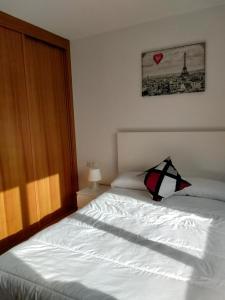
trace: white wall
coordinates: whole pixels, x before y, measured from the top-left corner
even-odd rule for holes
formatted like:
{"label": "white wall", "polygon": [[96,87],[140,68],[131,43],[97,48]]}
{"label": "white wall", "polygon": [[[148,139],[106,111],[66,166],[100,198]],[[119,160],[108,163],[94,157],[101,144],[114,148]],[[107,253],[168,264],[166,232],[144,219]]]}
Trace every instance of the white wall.
{"label": "white wall", "polygon": [[[121,129],[178,129],[225,128],[225,6],[199,12],[173,17],[133,27],[123,30],[100,35],[72,42],[72,60],[77,141],[78,163],[80,186],[83,187],[86,183],[86,161],[91,160],[98,162],[103,172],[104,181],[108,182],[115,176],[117,169],[116,132]],[[182,94],[141,98],[141,52],[148,50],[196,42],[206,40],[206,69],[207,67],[206,91],[202,93]]]}

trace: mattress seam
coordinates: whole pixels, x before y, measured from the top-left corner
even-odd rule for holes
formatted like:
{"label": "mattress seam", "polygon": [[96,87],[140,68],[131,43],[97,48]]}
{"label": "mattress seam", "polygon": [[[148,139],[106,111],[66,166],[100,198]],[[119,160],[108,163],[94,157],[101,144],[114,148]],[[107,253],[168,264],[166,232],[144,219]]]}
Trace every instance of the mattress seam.
{"label": "mattress seam", "polygon": [[[201,252],[202,250],[198,248],[195,248],[182,245],[171,242],[166,241],[162,239],[161,241],[164,242],[162,241],[166,242],[163,244],[167,245],[171,245],[177,247],[177,249],[181,248],[182,249],[189,249],[195,251]],[[96,229],[92,227],[94,226],[88,225],[90,224],[85,224],[85,227],[81,225],[78,223],[82,223],[82,221],[78,220],[75,219],[77,223],[77,224],[72,223],[64,221],[60,224],[65,224],[70,226],[77,227],[75,226],[82,228],[82,226],[85,230],[86,226],[87,228],[91,228]],[[225,260],[225,258],[224,256],[215,254],[210,251],[204,249],[204,253],[206,253],[210,254],[210,255],[218,258],[223,259]],[[135,233],[131,233],[138,237],[139,235]],[[96,223],[98,223],[98,221],[99,220],[95,219]],[[158,242],[159,241],[155,239],[152,241],[154,241]],[[108,225],[110,226],[111,225],[107,223],[107,225]],[[150,225],[152,224],[147,224]]]}
{"label": "mattress seam", "polygon": [[152,274],[161,276],[166,278],[180,281],[187,282],[190,284],[196,285],[205,288],[207,288],[214,291],[215,289],[212,287],[206,287],[193,281],[188,279],[184,280],[182,277],[178,276],[171,276],[171,274],[163,274],[160,272],[154,272],[140,267],[136,267],[117,261],[114,260],[103,256],[99,256],[98,254],[89,253],[82,251],[70,249],[71,248],[60,246],[55,244],[51,244],[37,239],[35,240],[51,247],[54,247],[59,249],[63,249],[74,253],[81,254],[88,256],[97,258],[98,259],[119,265],[132,270],[144,272]]}

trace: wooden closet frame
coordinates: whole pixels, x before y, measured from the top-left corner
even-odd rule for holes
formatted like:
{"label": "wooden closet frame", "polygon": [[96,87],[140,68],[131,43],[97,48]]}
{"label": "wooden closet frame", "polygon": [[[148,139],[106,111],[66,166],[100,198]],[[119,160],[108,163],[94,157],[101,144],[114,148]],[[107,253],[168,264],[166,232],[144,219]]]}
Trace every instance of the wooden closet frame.
{"label": "wooden closet frame", "polygon": [[[67,102],[69,114],[70,130],[70,135],[71,159],[72,169],[74,170],[72,179],[74,183],[78,190],[77,162],[76,157],[75,129],[73,101],[72,84],[71,62],[70,55],[70,42],[66,39],[59,36],[36,26],[0,11],[0,26],[13,30],[22,34],[23,44],[25,36],[31,37],[38,40],[65,50],[65,62],[66,72],[65,76],[67,85],[68,86],[67,93]],[[41,227],[35,224],[29,228],[15,234],[4,239],[0,249],[0,254],[6,251],[17,244],[18,244],[25,240],[35,233],[48,226],[56,222],[72,212],[74,209],[72,210],[65,210],[59,214],[55,214],[51,215],[46,218],[46,222],[43,222]],[[76,202],[76,195],[74,195],[74,207]]]}

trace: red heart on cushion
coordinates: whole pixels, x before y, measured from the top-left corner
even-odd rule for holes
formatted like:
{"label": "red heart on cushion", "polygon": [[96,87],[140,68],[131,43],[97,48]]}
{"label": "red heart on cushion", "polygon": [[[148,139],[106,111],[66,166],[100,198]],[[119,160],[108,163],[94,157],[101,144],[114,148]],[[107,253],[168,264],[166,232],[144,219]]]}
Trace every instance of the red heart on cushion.
{"label": "red heart on cushion", "polygon": [[163,53],[158,53],[154,55],[153,58],[156,64],[159,64],[163,58]]}

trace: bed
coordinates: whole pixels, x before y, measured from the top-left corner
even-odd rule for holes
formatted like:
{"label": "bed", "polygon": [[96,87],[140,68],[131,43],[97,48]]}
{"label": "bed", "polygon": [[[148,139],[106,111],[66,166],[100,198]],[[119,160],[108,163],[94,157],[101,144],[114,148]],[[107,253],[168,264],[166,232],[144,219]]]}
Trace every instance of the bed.
{"label": "bed", "polygon": [[[99,300],[103,299],[162,300],[215,300],[225,299],[225,202],[217,199],[217,189],[210,196],[205,194],[188,196],[178,193],[162,202],[156,202],[151,200],[147,191],[128,188],[113,187],[84,208],[37,234],[27,241],[15,247],[0,257],[0,300],[23,299],[56,299]],[[118,138],[119,160],[119,168],[126,170],[133,162],[134,154],[123,159],[123,154],[132,141],[130,134]],[[212,168],[212,173],[222,180],[224,169],[224,158],[217,151],[217,159],[222,158],[216,170]],[[198,170],[202,173],[193,175],[204,175],[208,168],[200,168],[206,158],[203,154]],[[215,136],[213,132],[206,137],[210,146]],[[216,132],[218,143],[225,134]],[[170,151],[175,156],[172,147]],[[133,138],[135,144],[136,138]]]}

